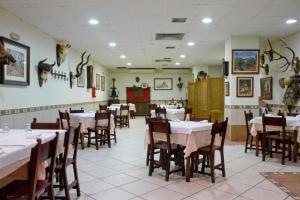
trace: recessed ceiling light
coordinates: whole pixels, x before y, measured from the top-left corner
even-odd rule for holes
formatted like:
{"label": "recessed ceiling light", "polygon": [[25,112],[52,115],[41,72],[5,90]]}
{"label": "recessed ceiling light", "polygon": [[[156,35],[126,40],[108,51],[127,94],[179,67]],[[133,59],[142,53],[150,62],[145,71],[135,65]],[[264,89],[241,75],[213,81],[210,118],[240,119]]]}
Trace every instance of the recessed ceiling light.
{"label": "recessed ceiling light", "polygon": [[110,47],[114,47],[118,45],[114,42],[110,42],[109,45]]}
{"label": "recessed ceiling light", "polygon": [[288,19],[287,21],[286,19],[286,24],[293,24],[297,22],[297,20],[295,19]]}
{"label": "recessed ceiling light", "polygon": [[188,42],[187,45],[190,46],[194,46],[196,44],[193,42]]}
{"label": "recessed ceiling light", "polygon": [[90,25],[96,25],[100,22],[98,20],[94,19],[90,19],[89,22]]}
{"label": "recessed ceiling light", "polygon": [[128,61],[127,66],[131,66],[132,64],[133,63],[129,62]]}
{"label": "recessed ceiling light", "polygon": [[175,65],[178,66],[182,63],[176,62]]}
{"label": "recessed ceiling light", "polygon": [[123,54],[119,57],[122,59],[125,59],[126,57],[127,56]]}
{"label": "recessed ceiling light", "polygon": [[181,56],[180,54],[180,58],[186,58],[186,55],[182,54]]}
{"label": "recessed ceiling light", "polygon": [[202,19],[202,23],[208,24],[212,22],[212,19],[208,17]]}

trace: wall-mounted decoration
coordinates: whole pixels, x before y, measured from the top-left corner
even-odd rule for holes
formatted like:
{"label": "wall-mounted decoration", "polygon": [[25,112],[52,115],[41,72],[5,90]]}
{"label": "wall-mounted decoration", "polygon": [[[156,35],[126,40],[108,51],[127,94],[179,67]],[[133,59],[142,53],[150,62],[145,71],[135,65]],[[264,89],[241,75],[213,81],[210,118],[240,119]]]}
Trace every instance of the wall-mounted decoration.
{"label": "wall-mounted decoration", "polygon": [[142,83],[141,86],[143,88],[147,88],[148,86],[148,84],[146,83]]}
{"label": "wall-mounted decoration", "polygon": [[230,96],[230,83],[229,82],[225,82],[225,96]]}
{"label": "wall-mounted decoration", "polygon": [[207,77],[207,73],[203,72],[205,71],[201,71],[197,73],[197,79],[200,80],[205,80]]}
{"label": "wall-mounted decoration", "polygon": [[4,84],[17,85],[21,85],[25,86],[30,85],[30,47],[6,38],[4,37],[0,37],[0,42],[2,45],[4,49],[7,54],[1,55],[3,52],[3,50],[0,54],[2,61],[2,65],[0,62],[0,83]]}
{"label": "wall-mounted decoration", "polygon": [[[118,98],[118,94],[120,93],[117,92],[117,88],[115,86],[116,79],[114,78],[112,78],[113,86],[111,88],[111,96],[110,97],[114,100]],[[101,80],[102,82],[102,79]]]}
{"label": "wall-mounted decoration", "polygon": [[45,63],[45,62],[47,59],[47,58],[43,60],[42,60],[39,62],[37,67],[38,69],[38,76],[39,86],[42,87],[43,83],[47,81],[48,77],[48,73],[51,71],[54,66],[55,66],[56,62],[55,62],[52,64]]}
{"label": "wall-mounted decoration", "polygon": [[183,82],[181,82],[181,77],[179,77],[178,80],[177,86],[181,92],[183,86]]}
{"label": "wall-mounted decoration", "polygon": [[266,77],[268,78],[264,78],[260,79],[260,87],[261,95],[260,95],[262,100],[272,100],[272,77]]}
{"label": "wall-mounted decoration", "polygon": [[85,63],[84,61],[84,57],[86,53],[86,50],[81,56],[81,62],[79,63],[78,64],[76,68],[76,74],[73,74],[73,72],[70,72],[70,85],[71,89],[73,85],[73,81],[75,78],[79,78],[81,75],[83,71],[83,67],[88,64],[90,56],[91,56],[90,53],[87,57],[87,59]]}
{"label": "wall-mounted decoration", "polygon": [[77,79],[77,87],[85,87],[85,70],[83,69],[81,74]]}
{"label": "wall-mounted decoration", "polygon": [[9,65],[16,62],[16,61],[13,56],[6,51],[2,43],[0,41],[0,64],[1,66],[5,65]]}
{"label": "wall-mounted decoration", "polygon": [[101,91],[105,91],[105,76],[101,76]]}
{"label": "wall-mounted decoration", "polygon": [[172,78],[154,78],[154,90],[172,90],[173,87],[171,86],[173,85],[172,82]]}
{"label": "wall-mounted decoration", "polygon": [[253,97],[253,92],[254,78],[252,77],[237,77],[236,82],[236,96],[239,97]]}
{"label": "wall-mounted decoration", "polygon": [[137,84],[140,80],[140,77],[137,76],[136,79]]}
{"label": "wall-mounted decoration", "polygon": [[93,66],[92,65],[88,65],[87,68],[87,88],[92,88],[93,86]]}
{"label": "wall-mounted decoration", "polygon": [[52,68],[51,72],[51,76],[55,79],[59,79],[58,80],[60,79],[64,81],[68,81],[68,76],[67,78],[66,72],[61,71],[57,70],[53,70]]}
{"label": "wall-mounted decoration", "polygon": [[71,48],[71,45],[69,44],[60,43],[56,45],[56,51],[57,61],[57,65],[59,66],[64,62],[68,52],[68,49]]}
{"label": "wall-mounted decoration", "polygon": [[259,60],[260,54],[258,49],[233,49],[232,52],[232,74],[258,74],[259,72]]}
{"label": "wall-mounted decoration", "polygon": [[100,74],[96,74],[96,90],[100,90],[100,76],[101,78]]}

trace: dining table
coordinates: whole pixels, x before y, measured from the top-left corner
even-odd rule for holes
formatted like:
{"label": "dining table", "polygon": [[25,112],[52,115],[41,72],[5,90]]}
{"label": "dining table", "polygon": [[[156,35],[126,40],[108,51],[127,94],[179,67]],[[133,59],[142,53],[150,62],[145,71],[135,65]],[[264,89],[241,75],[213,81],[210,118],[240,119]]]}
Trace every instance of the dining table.
{"label": "dining table", "polygon": [[135,104],[131,103],[127,104],[112,104],[107,108],[110,110],[117,110],[117,115],[120,115],[120,109],[121,105],[129,105],[129,112],[131,111],[136,112],[136,108]]}
{"label": "dining table", "polygon": [[[37,139],[41,139],[41,142],[44,143],[54,138],[57,131],[59,134],[58,139],[58,143],[57,152],[63,152],[63,143],[66,130],[57,130],[35,129],[31,130],[19,129],[11,129],[7,131],[0,130],[0,187],[8,183],[12,180],[17,179],[26,179],[28,175],[28,166],[27,164],[30,160],[31,153],[31,149],[35,147],[37,143]],[[45,174],[45,166],[40,165],[38,171],[38,178],[44,178]]]}
{"label": "dining table", "polygon": [[[300,115],[296,116],[285,116],[286,122],[286,130],[288,131],[295,130],[293,137],[294,144],[293,147],[293,160],[296,161],[297,159],[297,153],[296,155],[297,149],[297,143],[300,143],[300,133],[299,135],[300,127]],[[262,132],[263,131],[263,127],[262,118],[261,116],[257,117],[256,117],[251,120],[250,121],[251,127],[250,132],[252,136],[256,138],[256,154],[258,157],[258,148],[259,140],[257,136],[258,131]],[[268,130],[266,131],[276,131],[280,130],[280,127],[276,126],[269,126],[265,128]],[[275,114],[267,114],[264,116],[271,117],[282,117]]]}
{"label": "dining table", "polygon": [[[190,171],[191,157],[192,153],[197,151],[200,147],[204,147],[210,145],[211,139],[211,135],[212,123],[205,120],[199,122],[191,121],[185,121],[175,120],[173,121],[169,121],[171,129],[170,139],[172,144],[176,144],[180,145],[185,146],[184,152],[184,156],[186,161],[186,181],[189,182],[190,180]],[[162,133],[155,133],[153,138],[157,141],[166,141],[166,139]],[[150,144],[149,131],[148,127],[146,127],[145,142],[146,144]],[[221,141],[218,135],[216,139],[216,144],[219,144]]]}
{"label": "dining table", "polygon": [[[185,113],[185,109],[183,108],[166,108],[166,118],[170,120],[184,120]],[[151,110],[151,117],[155,117],[156,113],[155,115],[155,110]]]}

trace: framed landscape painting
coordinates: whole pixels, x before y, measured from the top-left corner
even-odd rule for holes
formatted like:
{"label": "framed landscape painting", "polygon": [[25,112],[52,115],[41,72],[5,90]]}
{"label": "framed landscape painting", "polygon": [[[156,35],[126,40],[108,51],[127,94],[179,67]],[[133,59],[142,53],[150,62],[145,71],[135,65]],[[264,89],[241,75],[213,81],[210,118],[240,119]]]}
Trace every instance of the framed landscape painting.
{"label": "framed landscape painting", "polygon": [[154,78],[154,90],[172,90],[172,78]]}
{"label": "framed landscape painting", "polygon": [[261,99],[266,100],[272,100],[272,77],[266,77],[268,78],[264,78],[260,79],[260,87],[261,95]]}
{"label": "framed landscape painting", "polygon": [[101,91],[105,91],[105,76],[101,76]]}
{"label": "framed landscape painting", "polygon": [[259,61],[260,51],[257,49],[250,50],[242,49],[236,49],[232,50],[232,74],[258,74],[259,72]]}
{"label": "framed landscape painting", "polygon": [[100,74],[96,74],[96,90],[100,90],[100,76],[101,78]]}
{"label": "framed landscape painting", "polygon": [[0,84],[19,85],[26,86],[30,85],[30,47],[6,38],[4,37],[0,37],[0,42],[8,53],[13,56],[16,61],[16,62],[9,65],[4,65],[0,66]]}
{"label": "framed landscape painting", "polygon": [[236,93],[237,97],[253,97],[253,90],[254,78],[252,77],[237,77],[236,86]]}
{"label": "framed landscape painting", "polygon": [[82,72],[81,76],[77,78],[77,87],[84,87],[85,85],[85,69],[83,69]]}

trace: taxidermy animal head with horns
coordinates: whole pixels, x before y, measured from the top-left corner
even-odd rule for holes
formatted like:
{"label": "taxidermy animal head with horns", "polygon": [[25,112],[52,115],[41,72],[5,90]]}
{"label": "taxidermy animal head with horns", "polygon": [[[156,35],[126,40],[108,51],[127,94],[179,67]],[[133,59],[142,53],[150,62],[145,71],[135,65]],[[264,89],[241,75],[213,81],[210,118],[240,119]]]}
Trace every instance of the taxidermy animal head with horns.
{"label": "taxidermy animal head with horns", "polygon": [[39,83],[40,87],[41,87],[43,83],[47,81],[48,75],[48,74],[52,69],[55,65],[56,64],[55,62],[52,64],[48,64],[44,62],[48,59],[47,58],[43,60],[41,60],[38,64],[38,75]]}
{"label": "taxidermy animal head with horns", "polygon": [[71,48],[71,45],[69,44],[60,43],[56,45],[57,62],[58,66],[59,66],[64,62],[68,52],[68,49]]}
{"label": "taxidermy animal head with horns", "polygon": [[84,59],[85,55],[87,52],[85,51],[81,56],[81,60],[76,67],[76,72],[74,75],[73,72],[70,72],[70,86],[72,89],[73,83],[73,79],[80,77],[82,74],[84,66],[86,66],[88,64],[90,56],[91,56],[90,53],[87,57],[85,62]]}
{"label": "taxidermy animal head with horns", "polygon": [[2,44],[0,42],[0,64],[3,65],[7,64],[8,65],[12,63],[15,63],[16,61],[12,55],[7,52]]}

